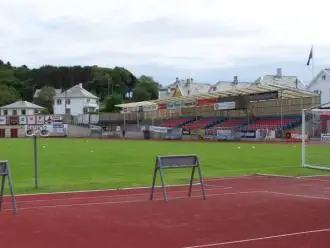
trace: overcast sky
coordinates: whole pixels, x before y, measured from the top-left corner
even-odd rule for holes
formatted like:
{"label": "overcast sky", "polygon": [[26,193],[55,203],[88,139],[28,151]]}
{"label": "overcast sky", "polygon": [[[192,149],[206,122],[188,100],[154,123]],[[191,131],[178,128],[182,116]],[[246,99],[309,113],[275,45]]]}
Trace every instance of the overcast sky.
{"label": "overcast sky", "polygon": [[311,45],[314,44],[315,60],[315,75],[321,68],[330,66],[330,38],[328,34],[330,19],[330,2],[325,0],[168,0],[92,0],[0,0],[0,59],[9,60],[15,65],[25,64],[32,68],[45,64],[60,65],[77,65],[124,66],[137,75],[144,74],[150,75],[163,84],[168,84],[176,78],[193,77],[196,81],[213,83],[219,80],[231,80],[235,74],[242,80],[253,80],[264,74],[274,73],[277,67],[282,67],[284,75],[298,75],[306,82],[311,79],[311,69],[307,67],[306,63]]}

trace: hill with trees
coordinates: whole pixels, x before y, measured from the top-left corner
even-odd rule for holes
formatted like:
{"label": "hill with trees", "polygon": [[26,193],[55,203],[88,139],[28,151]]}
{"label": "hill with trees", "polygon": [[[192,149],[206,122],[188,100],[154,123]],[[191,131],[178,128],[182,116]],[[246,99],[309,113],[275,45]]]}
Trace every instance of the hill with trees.
{"label": "hill with trees", "polygon": [[[49,111],[52,112],[52,100],[54,95],[55,89],[59,89],[66,90],[79,83],[82,83],[85,89],[100,97],[100,101],[104,103],[104,107],[103,111],[109,112],[116,111],[114,105],[125,102],[136,101],[141,101],[157,99],[158,95],[158,88],[161,86],[151,77],[143,75],[138,78],[133,73],[122,67],[109,68],[94,66],[74,66],[70,67],[64,66],[56,66],[46,65],[39,68],[35,68],[31,69],[24,65],[18,67],[12,66],[11,62],[5,62],[0,59],[0,106],[11,103],[20,99],[40,104],[48,108]],[[34,94],[37,89],[41,89],[38,94],[37,98],[34,99]]]}

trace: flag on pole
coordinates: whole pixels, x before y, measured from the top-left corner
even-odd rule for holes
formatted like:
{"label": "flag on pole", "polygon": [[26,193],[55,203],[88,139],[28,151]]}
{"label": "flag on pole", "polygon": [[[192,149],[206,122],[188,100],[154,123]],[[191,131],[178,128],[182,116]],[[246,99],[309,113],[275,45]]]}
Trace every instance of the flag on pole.
{"label": "flag on pole", "polygon": [[310,62],[313,58],[313,46],[310,51],[307,63],[307,66],[311,65],[310,64]]}

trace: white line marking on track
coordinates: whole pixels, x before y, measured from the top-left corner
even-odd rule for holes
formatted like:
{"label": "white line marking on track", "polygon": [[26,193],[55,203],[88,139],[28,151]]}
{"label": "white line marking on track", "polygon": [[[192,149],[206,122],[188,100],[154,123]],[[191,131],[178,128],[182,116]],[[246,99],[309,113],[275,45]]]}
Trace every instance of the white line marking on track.
{"label": "white line marking on track", "polygon": [[[15,196],[29,196],[48,195],[68,194],[82,193],[99,192],[116,191],[135,190],[140,190],[151,189],[151,187],[149,186],[143,186],[139,187],[134,187],[114,188],[105,189],[87,190],[67,191],[52,192],[38,193],[28,193],[18,194]],[[186,187],[190,185],[188,184],[175,184],[173,185],[166,185],[167,188],[180,187]],[[218,179],[213,179],[209,180],[204,180],[205,182],[210,181],[219,181],[222,179],[216,180]],[[156,188],[160,188],[162,187],[158,185],[154,187]],[[198,186],[199,184],[194,183],[193,186]],[[228,178],[225,180],[233,179],[237,179],[235,178]],[[230,187],[223,186],[221,187],[228,188]],[[5,196],[11,196],[7,194],[6,194]],[[219,184],[218,188],[220,186]]]}
{"label": "white line marking on track", "polygon": [[[149,186],[143,186],[139,187],[135,187],[117,188],[102,189],[90,190],[86,190],[68,191],[51,192],[41,193],[34,193],[18,194],[15,196],[21,196],[48,195],[68,194],[82,193],[99,192],[116,191],[135,190],[151,189],[151,187]],[[167,185],[167,188],[176,187],[184,187],[189,185],[187,184],[176,184],[174,185]],[[160,188],[162,187],[157,185],[155,188]],[[8,194],[4,196],[10,196]],[[194,186],[197,184],[193,184]]]}
{"label": "white line marking on track", "polygon": [[297,177],[293,176],[282,175],[276,174],[259,173],[258,173],[256,174],[255,175],[255,176],[260,177],[267,177],[282,178],[286,178],[297,179]]}
{"label": "white line marking on track", "polygon": [[[255,175],[261,177],[268,177],[281,178],[285,179],[285,178],[289,179],[304,180],[316,181],[325,182],[329,182],[330,184],[330,177],[329,180],[324,179],[314,178],[312,177],[318,177],[321,175],[313,176],[289,176],[274,174],[267,174],[259,173]],[[323,175],[326,176],[330,176],[330,175]]]}
{"label": "white line marking on track", "polygon": [[213,247],[226,245],[235,244],[240,244],[248,242],[258,241],[265,240],[280,238],[286,237],[303,235],[308,234],[325,232],[329,232],[330,230],[330,228],[326,228],[328,229],[321,229],[306,231],[291,233],[282,234],[278,235],[268,236],[256,238],[244,239],[240,240],[223,242],[200,245],[188,246],[182,247],[185,248],[200,248]]}
{"label": "white line marking on track", "polygon": [[[147,199],[140,200],[142,199],[139,200],[115,201],[108,201],[89,203],[81,203],[71,204],[51,205],[39,206],[18,208],[18,210],[29,210],[33,209],[52,208],[68,207],[83,206],[104,205],[116,204],[127,203],[139,203],[151,201]],[[245,194],[266,193],[268,192],[266,191],[243,191],[241,192],[226,193],[216,194],[210,194],[206,195],[206,198],[210,197],[221,196],[236,195]],[[182,199],[184,199],[187,197],[172,197],[168,200]],[[155,199],[152,201],[163,201],[163,198],[157,198],[159,199]],[[7,209],[3,209],[3,211],[13,211],[11,210],[13,209],[9,208]],[[193,196],[190,198],[201,198],[201,194],[200,196]]]}
{"label": "white line marking on track", "polygon": [[[134,196],[149,196],[149,193],[130,193],[126,194],[110,195],[90,196],[79,197],[59,198],[43,199],[37,200],[39,199],[29,200],[21,200],[17,199],[17,202],[20,203],[42,202],[47,202],[71,200],[83,200],[107,198],[112,198],[129,197],[127,198]],[[221,187],[205,188],[206,191],[223,190],[227,189],[231,189],[233,187],[225,187]],[[185,193],[188,191],[178,190],[176,191],[170,192],[168,191],[169,194],[178,193]],[[200,188],[199,190],[195,189],[197,190],[192,190],[192,192],[201,192]],[[11,196],[5,196],[8,198]],[[9,201],[8,204],[12,204]],[[161,194],[161,192],[158,193]]]}
{"label": "white line marking on track", "polygon": [[285,193],[273,191],[265,191],[268,193],[279,195],[294,197],[308,198],[311,199],[328,200],[330,200],[330,198],[329,197],[315,196],[305,195],[289,193]]}
{"label": "white line marking on track", "polygon": [[308,181],[306,180],[313,181],[326,182],[330,183],[330,178],[329,180],[316,178],[308,177],[300,177],[296,179],[304,180]]}
{"label": "white line marking on track", "polygon": [[322,174],[318,175],[313,175],[299,176],[299,178],[303,178],[316,177],[330,177],[330,174]]}

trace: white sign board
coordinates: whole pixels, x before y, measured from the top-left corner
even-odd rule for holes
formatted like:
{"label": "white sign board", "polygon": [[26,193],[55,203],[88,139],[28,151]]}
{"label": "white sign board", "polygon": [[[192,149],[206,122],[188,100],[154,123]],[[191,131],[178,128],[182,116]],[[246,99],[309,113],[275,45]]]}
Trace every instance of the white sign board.
{"label": "white sign board", "polygon": [[0,125],[6,125],[6,118],[7,120],[6,116],[0,116]]}
{"label": "white sign board", "polygon": [[236,108],[236,104],[235,101],[231,101],[233,102],[219,102],[215,103],[214,107],[216,111],[217,110],[221,110],[234,109]]}
{"label": "white sign board", "polygon": [[43,130],[47,130],[49,135],[47,136],[62,136],[67,135],[68,125],[66,124],[53,124],[51,125],[48,124],[44,125],[26,125],[26,131],[29,130],[37,130],[41,131]]}
{"label": "white sign board", "polygon": [[330,133],[322,133],[321,136],[321,141],[326,142],[330,142]]}

